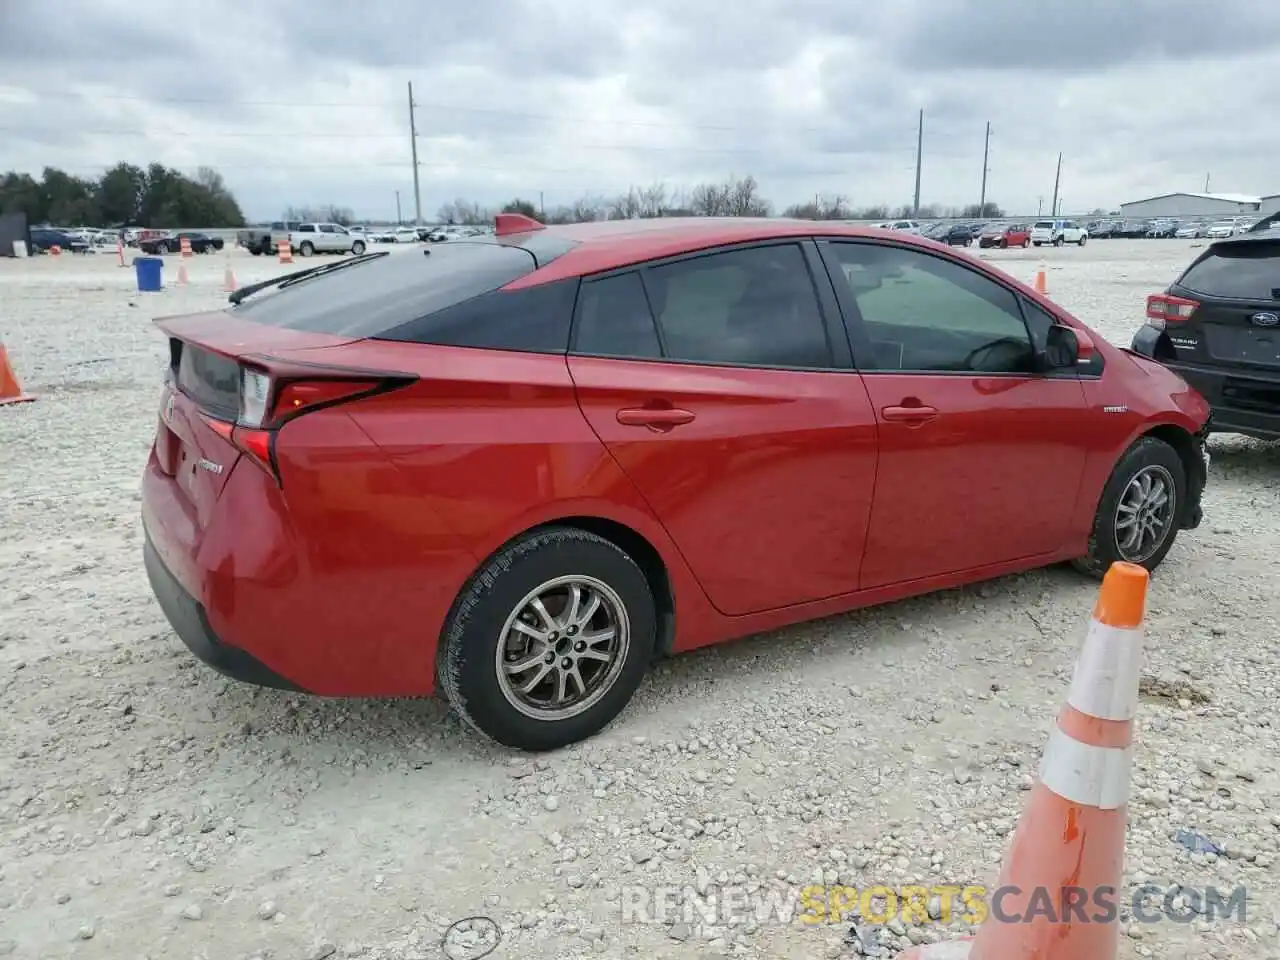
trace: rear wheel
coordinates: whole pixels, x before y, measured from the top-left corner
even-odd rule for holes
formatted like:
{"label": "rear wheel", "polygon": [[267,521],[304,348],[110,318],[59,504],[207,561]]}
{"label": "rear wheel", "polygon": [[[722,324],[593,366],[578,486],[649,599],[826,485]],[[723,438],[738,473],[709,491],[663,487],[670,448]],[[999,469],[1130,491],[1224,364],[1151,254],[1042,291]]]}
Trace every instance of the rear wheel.
{"label": "rear wheel", "polygon": [[299,252],[302,257],[311,257],[315,251],[314,245],[309,241],[304,241],[299,247]]}
{"label": "rear wheel", "polygon": [[364,242],[358,240],[353,243],[351,250],[352,254],[356,256],[360,256],[364,254],[366,249],[366,246]]}
{"label": "rear wheel", "polygon": [[1143,437],[1130,447],[1118,461],[1100,499],[1086,555],[1073,561],[1078,570],[1100,578],[1115,561],[1126,561],[1154,570],[1163,560],[1175,542],[1186,496],[1186,472],[1178,453],[1164,441],[1151,437]]}
{"label": "rear wheel", "polygon": [[655,601],[643,572],[627,554],[608,540],[575,528],[555,527],[534,532],[504,547],[464,588],[446,625],[438,659],[439,683],[455,710],[477,731],[507,746],[529,750],[554,750],[596,734],[618,715],[636,691],[654,649],[656,626]]}

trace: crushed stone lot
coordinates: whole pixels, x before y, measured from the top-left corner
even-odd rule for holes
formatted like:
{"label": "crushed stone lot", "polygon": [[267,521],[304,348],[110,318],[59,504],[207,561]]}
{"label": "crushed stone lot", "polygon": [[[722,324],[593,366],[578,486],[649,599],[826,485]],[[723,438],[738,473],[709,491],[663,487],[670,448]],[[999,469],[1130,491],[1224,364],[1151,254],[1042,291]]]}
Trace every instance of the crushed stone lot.
{"label": "crushed stone lot", "polygon": [[[341,703],[235,685],[195,661],[172,633],[151,595],[142,566],[138,482],[154,431],[166,347],[151,318],[221,304],[224,257],[193,257],[190,286],[141,295],[113,255],[0,261],[0,337],[35,404],[0,409],[0,957],[30,958],[476,958],[500,936],[493,958],[854,957],[849,916],[812,924],[745,907],[713,909],[716,889],[754,905],[809,885],[991,884],[1080,647],[1097,585],[1066,568],[1044,570],[843,616],[676,658],[654,669],[629,709],[599,738],[553,755],[516,755],[476,739],[437,700]],[[1127,884],[1157,883],[1187,920],[1124,924],[1121,957],[1280,959],[1280,737],[1269,711],[1280,699],[1280,580],[1280,446],[1215,436],[1203,526],[1183,534],[1152,582],[1144,685],[1127,846]],[[1080,248],[980,252],[1026,281],[1045,258],[1050,295],[1115,343],[1126,345],[1142,317],[1145,295],[1163,288],[1193,255],[1193,242],[1101,240]],[[878,929],[887,951],[968,931],[962,911]],[[1209,887],[1248,890],[1246,919],[1185,913]],[[242,284],[292,269],[238,252],[229,258]],[[492,917],[499,934],[478,921],[444,939],[448,926],[467,917]]]}

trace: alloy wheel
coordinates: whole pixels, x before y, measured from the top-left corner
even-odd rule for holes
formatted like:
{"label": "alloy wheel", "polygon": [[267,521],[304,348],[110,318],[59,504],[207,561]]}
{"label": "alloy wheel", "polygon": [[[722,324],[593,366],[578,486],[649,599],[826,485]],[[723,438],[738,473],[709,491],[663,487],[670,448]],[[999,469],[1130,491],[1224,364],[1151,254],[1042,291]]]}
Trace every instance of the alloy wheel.
{"label": "alloy wheel", "polygon": [[550,579],[526,594],[507,619],[500,634],[495,663],[499,686],[508,703],[528,717],[547,721],[565,720],[591,708],[613,687],[625,664],[630,643],[630,620],[619,594],[604,582],[584,574]]}
{"label": "alloy wheel", "polygon": [[1129,481],[1119,499],[1115,513],[1113,524],[1118,552],[1123,560],[1134,563],[1142,563],[1155,554],[1167,539],[1173,527],[1177,505],[1177,489],[1171,473],[1162,465],[1150,465],[1139,470]]}

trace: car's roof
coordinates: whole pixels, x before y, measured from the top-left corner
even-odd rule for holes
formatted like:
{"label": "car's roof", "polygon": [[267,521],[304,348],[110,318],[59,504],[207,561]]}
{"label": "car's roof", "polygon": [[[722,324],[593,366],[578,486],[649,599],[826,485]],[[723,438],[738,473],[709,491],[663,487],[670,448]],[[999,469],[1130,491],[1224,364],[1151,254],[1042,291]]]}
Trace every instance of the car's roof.
{"label": "car's roof", "polygon": [[528,278],[530,282],[540,282],[600,272],[650,260],[679,255],[722,245],[794,237],[835,236],[886,239],[930,249],[939,249],[939,245],[911,234],[833,221],[815,221],[783,218],[711,217],[674,217],[631,220],[602,221],[545,227],[541,230],[512,234],[497,239],[501,243],[536,248],[540,241],[567,240],[571,246],[544,268]]}

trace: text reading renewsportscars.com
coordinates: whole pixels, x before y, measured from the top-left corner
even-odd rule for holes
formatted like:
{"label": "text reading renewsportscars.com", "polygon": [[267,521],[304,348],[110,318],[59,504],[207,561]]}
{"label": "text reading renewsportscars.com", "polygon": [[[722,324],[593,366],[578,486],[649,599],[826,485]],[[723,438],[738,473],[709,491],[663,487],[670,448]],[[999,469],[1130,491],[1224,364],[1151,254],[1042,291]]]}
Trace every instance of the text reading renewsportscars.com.
{"label": "text reading renewsportscars.com", "polygon": [[1119,891],[1109,887],[1030,888],[945,885],[891,887],[882,885],[862,887],[813,885],[800,888],[714,886],[701,893],[693,887],[661,886],[629,886],[621,889],[621,923],[696,924],[837,923],[857,919],[864,923],[883,924],[896,920],[906,924],[948,923],[954,919],[977,925],[990,919],[1002,923],[1058,922],[1109,923],[1126,914],[1137,923],[1179,922],[1235,918],[1243,924],[1247,916],[1247,889],[1241,886],[1227,892],[1216,888],[1139,886],[1127,900]]}

